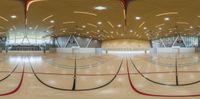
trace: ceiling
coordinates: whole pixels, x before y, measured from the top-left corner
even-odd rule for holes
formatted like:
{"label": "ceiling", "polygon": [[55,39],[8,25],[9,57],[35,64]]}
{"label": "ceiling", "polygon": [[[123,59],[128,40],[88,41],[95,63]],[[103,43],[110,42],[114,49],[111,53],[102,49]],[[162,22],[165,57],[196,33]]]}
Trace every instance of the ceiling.
{"label": "ceiling", "polygon": [[[130,2],[127,11],[127,25],[125,25],[124,19],[123,8],[120,0],[35,0],[39,1],[31,4],[27,13],[28,17],[28,28],[26,29],[31,29],[37,31],[36,33],[50,33],[46,36],[57,36],[76,35],[86,37],[90,37],[95,39],[104,40],[123,38],[147,40],[176,35],[187,35],[200,36],[200,0],[134,0]],[[24,6],[21,0],[0,0],[0,35],[4,36],[11,31],[16,31],[24,29],[25,16],[24,15]],[[96,10],[93,8],[98,6],[102,6],[108,8],[105,10]],[[15,14],[17,17],[15,20],[10,17]],[[139,20],[134,19],[137,17]],[[97,24],[100,22],[102,24]]]}

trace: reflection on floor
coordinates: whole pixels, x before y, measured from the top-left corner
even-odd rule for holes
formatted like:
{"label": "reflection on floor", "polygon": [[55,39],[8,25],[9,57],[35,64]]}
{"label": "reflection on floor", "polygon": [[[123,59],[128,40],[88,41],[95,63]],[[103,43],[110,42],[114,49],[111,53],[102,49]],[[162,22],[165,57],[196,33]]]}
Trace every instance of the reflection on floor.
{"label": "reflection on floor", "polygon": [[100,99],[104,98],[105,99],[129,99],[133,98],[138,99],[150,99],[173,98],[182,99],[182,97],[193,99],[199,99],[200,95],[200,89],[199,91],[200,81],[200,65],[199,60],[200,58],[198,53],[194,54],[182,54],[178,55],[170,54],[152,55],[148,54],[144,55],[105,55],[83,54],[53,54],[31,53],[9,53],[7,54],[1,54],[0,61],[0,98],[5,99],[64,99],[68,98],[73,99],[94,99],[92,98]]}

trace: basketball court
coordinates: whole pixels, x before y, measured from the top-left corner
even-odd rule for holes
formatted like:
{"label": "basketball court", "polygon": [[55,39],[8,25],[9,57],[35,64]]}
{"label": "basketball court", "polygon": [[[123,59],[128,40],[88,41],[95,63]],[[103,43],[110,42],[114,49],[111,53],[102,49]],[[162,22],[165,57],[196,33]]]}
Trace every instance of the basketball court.
{"label": "basketball court", "polygon": [[200,95],[200,52],[199,54],[200,39],[199,35],[200,31],[200,17],[198,12],[200,1],[198,0],[131,0],[41,0],[0,0],[0,82],[0,99],[69,99],[147,99],[199,99]]}

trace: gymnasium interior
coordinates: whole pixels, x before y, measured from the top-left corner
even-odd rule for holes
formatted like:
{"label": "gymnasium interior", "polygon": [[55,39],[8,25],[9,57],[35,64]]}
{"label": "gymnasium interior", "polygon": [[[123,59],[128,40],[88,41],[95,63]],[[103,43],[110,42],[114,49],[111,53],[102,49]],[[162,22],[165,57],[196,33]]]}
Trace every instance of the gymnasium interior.
{"label": "gymnasium interior", "polygon": [[199,99],[200,97],[200,11],[200,0],[0,0],[0,93],[0,99],[95,99],[173,99]]}

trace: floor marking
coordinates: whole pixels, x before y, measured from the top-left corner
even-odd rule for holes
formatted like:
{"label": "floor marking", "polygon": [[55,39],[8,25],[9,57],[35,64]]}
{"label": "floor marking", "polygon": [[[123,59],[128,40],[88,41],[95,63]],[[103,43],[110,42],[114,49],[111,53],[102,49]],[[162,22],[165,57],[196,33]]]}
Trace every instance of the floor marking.
{"label": "floor marking", "polygon": [[74,75],[73,80],[74,78],[72,90],[75,91],[76,89],[76,85],[77,75],[77,71],[76,67],[77,69],[76,65],[77,67],[76,60],[76,55],[75,58],[75,64],[74,71]]}
{"label": "floor marking", "polygon": [[137,89],[134,85],[131,79],[130,71],[129,68],[128,64],[128,60],[126,58],[126,68],[127,66],[128,77],[129,83],[132,89],[133,90],[137,93],[145,96],[158,97],[199,97],[200,95],[200,94],[188,95],[166,95],[152,94],[143,92]]}
{"label": "floor marking", "polygon": [[[176,64],[175,69],[175,73],[174,71],[176,80],[174,81],[176,81],[175,84],[167,84],[152,80],[144,75],[145,74],[141,73],[134,63],[132,59],[130,57],[130,60],[132,64],[136,70],[139,74],[140,75],[147,80],[153,83],[166,86],[187,86],[195,84],[200,83],[200,80],[199,80],[189,83],[180,84],[178,80],[178,69],[176,68],[178,68]],[[176,60],[175,62],[177,63]]]}
{"label": "floor marking", "polygon": [[24,63],[22,74],[21,72],[22,76],[21,74],[21,79],[17,87],[13,90],[9,92],[2,94],[0,94],[0,96],[5,96],[10,95],[15,93],[20,89],[23,82],[25,69],[25,65]]}
{"label": "floor marking", "polygon": [[177,59],[177,55],[176,54],[175,63],[175,69],[176,73],[175,71],[176,81],[176,86],[179,86],[179,82],[178,73],[178,64],[176,63],[178,63]]}
{"label": "floor marking", "polygon": [[99,89],[105,87],[113,82],[118,75],[121,69],[123,62],[123,58],[122,60],[119,67],[117,72],[111,80],[105,84],[97,87],[85,89],[73,89],[75,90],[71,89],[69,89],[65,88],[67,89],[55,87],[47,84],[40,79],[37,75],[34,69],[32,63],[31,65],[30,57],[29,59],[29,63],[32,70],[35,76],[39,82],[48,87],[56,90],[67,91],[89,91]]}
{"label": "floor marking", "polygon": [[8,75],[1,79],[0,78],[0,82],[1,82],[8,78],[15,72],[19,65],[19,62],[17,65],[16,64],[14,68],[11,72],[10,71]]}
{"label": "floor marking", "polygon": [[[60,76],[58,75],[62,76],[66,75],[69,76],[73,76],[73,74],[68,74],[54,73],[49,73],[35,72],[36,74],[43,75],[51,75]],[[141,72],[141,73],[146,75],[157,74],[168,74],[175,73],[175,71],[171,71],[167,72]],[[77,76],[112,76],[116,74],[110,74],[112,73],[108,74],[78,74],[77,72]],[[200,73],[200,71],[178,71],[178,73]],[[129,74],[127,73],[120,73],[117,75],[121,75],[124,76]],[[11,71],[0,71],[0,73],[8,73]],[[130,75],[139,75],[139,73],[130,73]],[[26,74],[33,74],[35,73],[29,72],[24,72]],[[22,72],[12,72],[16,74],[21,74]]]}

